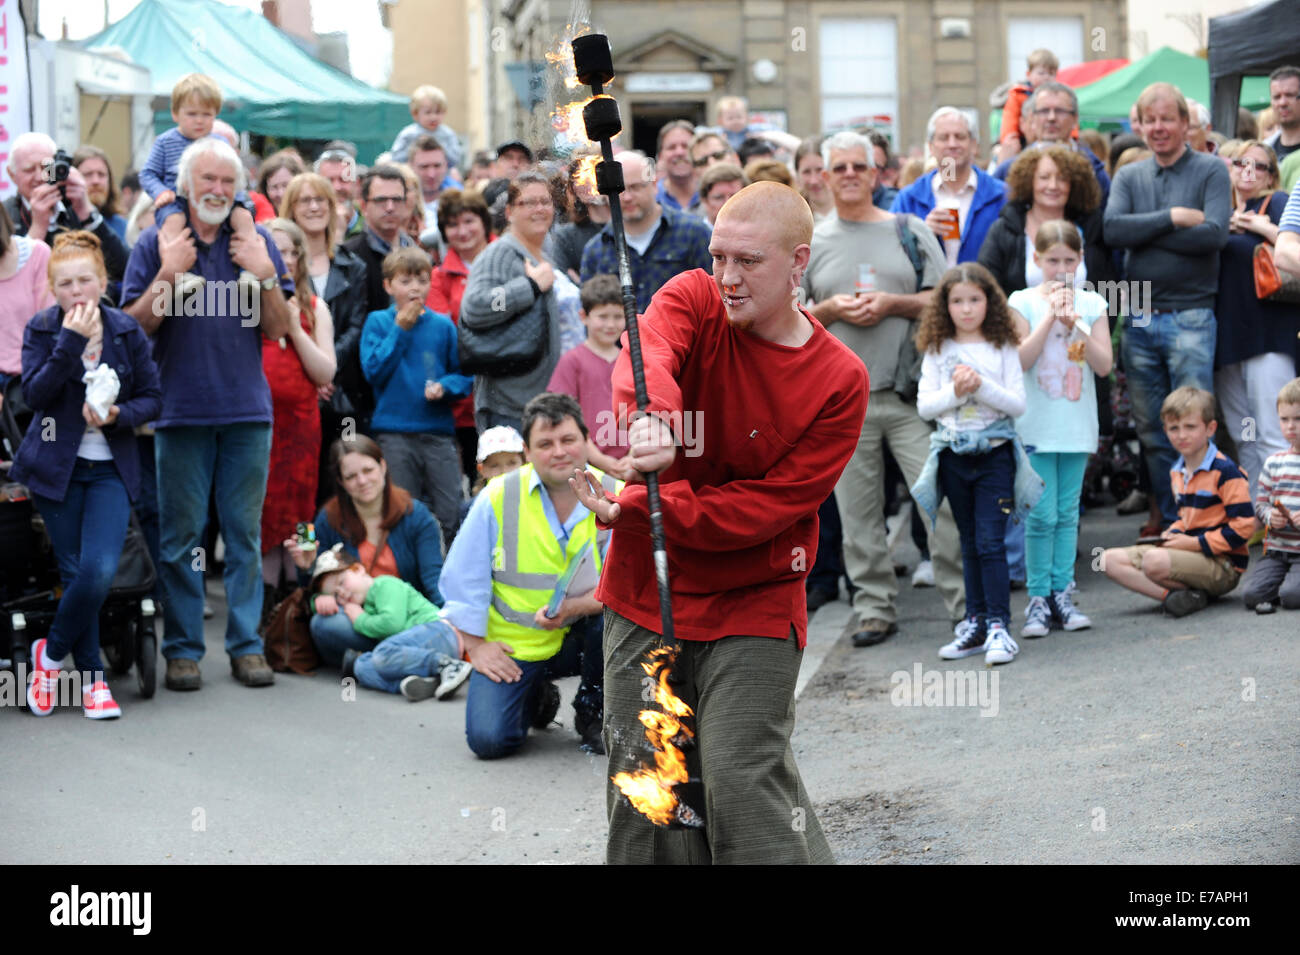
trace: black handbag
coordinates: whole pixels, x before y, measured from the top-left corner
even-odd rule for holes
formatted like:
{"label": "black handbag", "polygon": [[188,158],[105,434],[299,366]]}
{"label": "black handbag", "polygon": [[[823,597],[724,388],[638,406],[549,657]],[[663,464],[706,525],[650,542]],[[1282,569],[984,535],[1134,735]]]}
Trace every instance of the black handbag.
{"label": "black handbag", "polygon": [[[458,356],[462,374],[499,378],[508,378],[526,374],[538,366],[547,352],[550,335],[549,293],[537,297],[528,309],[511,315],[493,312],[490,318],[470,317],[462,306],[458,331]],[[507,243],[528,260],[532,258],[517,240],[508,235],[497,241]]]}

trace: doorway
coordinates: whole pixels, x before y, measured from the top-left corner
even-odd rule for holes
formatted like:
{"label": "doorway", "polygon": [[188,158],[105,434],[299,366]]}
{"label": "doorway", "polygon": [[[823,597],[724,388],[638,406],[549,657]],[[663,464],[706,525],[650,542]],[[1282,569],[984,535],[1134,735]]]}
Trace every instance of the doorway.
{"label": "doorway", "polygon": [[632,116],[632,148],[639,150],[651,157],[655,156],[659,129],[667,122],[677,119],[684,119],[697,126],[706,123],[706,102],[698,100],[636,102],[631,105]]}

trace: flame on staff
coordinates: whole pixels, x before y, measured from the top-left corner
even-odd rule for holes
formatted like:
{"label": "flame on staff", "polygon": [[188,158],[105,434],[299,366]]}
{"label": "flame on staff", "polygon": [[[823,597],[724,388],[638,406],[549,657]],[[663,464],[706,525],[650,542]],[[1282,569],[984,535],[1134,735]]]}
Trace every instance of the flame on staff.
{"label": "flame on staff", "polygon": [[684,722],[694,711],[669,688],[668,677],[677,654],[676,648],[661,647],[649,653],[649,661],[641,664],[645,672],[656,680],[655,701],[662,711],[644,710],[638,715],[648,741],[656,751],[654,768],[642,762],[641,769],[631,773],[621,772],[612,777],[612,781],[629,800],[634,808],[656,825],[666,826],[675,821],[690,825],[700,825],[698,817],[672,790],[676,785],[687,782],[688,775],[685,756],[678,744],[694,738],[694,733]]}
{"label": "flame on staff", "polygon": [[596,166],[601,162],[602,158],[600,154],[592,154],[581,157],[574,175],[575,185],[586,186],[594,193],[597,188],[595,172]]}
{"label": "flame on staff", "polygon": [[590,23],[579,23],[575,26],[571,23],[566,26],[555,50],[544,52],[545,60],[553,67],[561,71],[565,88],[570,90],[579,88],[580,84],[577,77],[572,48],[572,40],[591,31]]}
{"label": "flame on staff", "polygon": [[[552,84],[557,104],[551,115],[552,128],[571,141],[588,141],[582,114],[583,108],[596,97],[588,97],[578,102],[559,104],[559,86],[568,91],[583,88],[577,77],[573,54],[572,39],[590,32],[592,26],[584,21],[567,25],[554,50],[545,53],[544,57],[555,73],[557,82]],[[591,173],[591,181],[594,189],[594,173]]]}
{"label": "flame on staff", "polygon": [[570,140],[576,140],[587,141],[586,131],[582,113],[584,107],[598,97],[592,96],[581,101],[557,106],[551,115],[553,128],[558,132],[565,133]]}

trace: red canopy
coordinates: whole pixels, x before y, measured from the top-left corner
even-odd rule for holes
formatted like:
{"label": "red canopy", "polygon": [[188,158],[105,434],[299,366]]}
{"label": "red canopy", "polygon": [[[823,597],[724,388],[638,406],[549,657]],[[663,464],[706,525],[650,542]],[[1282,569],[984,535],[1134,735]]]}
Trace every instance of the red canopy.
{"label": "red canopy", "polygon": [[1089,61],[1059,70],[1056,76],[1056,80],[1073,88],[1079,88],[1092,83],[1110,73],[1128,65],[1130,61],[1124,58],[1109,59]]}

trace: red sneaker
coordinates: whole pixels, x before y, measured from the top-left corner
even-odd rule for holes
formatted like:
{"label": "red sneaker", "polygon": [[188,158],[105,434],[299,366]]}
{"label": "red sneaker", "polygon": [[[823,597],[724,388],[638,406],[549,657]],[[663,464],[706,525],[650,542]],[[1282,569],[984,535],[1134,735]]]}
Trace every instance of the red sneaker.
{"label": "red sneaker", "polygon": [[32,646],[31,657],[31,670],[27,690],[27,701],[30,712],[36,716],[49,716],[55,705],[59,669],[48,670],[41,668],[40,663],[47,645],[47,638],[38,639]]}
{"label": "red sneaker", "polygon": [[117,703],[113,700],[110,689],[105,682],[99,681],[89,688],[83,690],[83,708],[85,717],[93,719],[112,719],[120,717],[121,711]]}

